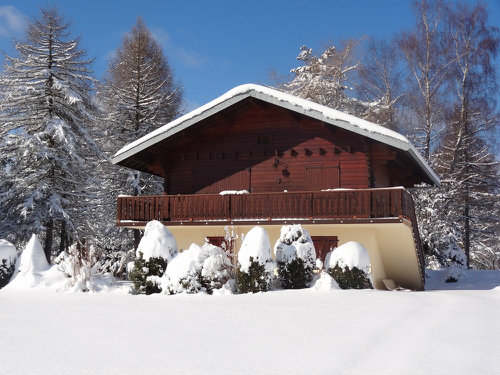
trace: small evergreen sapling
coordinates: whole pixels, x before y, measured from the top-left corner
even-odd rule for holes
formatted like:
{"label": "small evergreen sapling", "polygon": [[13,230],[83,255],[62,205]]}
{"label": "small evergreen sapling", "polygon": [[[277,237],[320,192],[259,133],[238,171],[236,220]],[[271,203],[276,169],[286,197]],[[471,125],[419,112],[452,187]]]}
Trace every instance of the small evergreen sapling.
{"label": "small evergreen sapling", "polygon": [[349,269],[348,267],[342,268],[338,265],[327,270],[327,271],[337,283],[341,289],[374,289],[369,279],[364,271],[356,267]]}
{"label": "small evergreen sapling", "polygon": [[0,259],[0,289],[7,285],[9,283],[10,279],[14,273],[15,269],[15,263],[9,263],[7,259]]}
{"label": "small evergreen sapling", "polygon": [[266,271],[266,265],[261,264],[252,257],[250,257],[249,262],[248,271],[242,271],[240,267],[237,268],[237,272],[236,274],[238,290],[241,293],[252,293],[265,292],[269,290],[270,285],[270,281],[268,275]]}
{"label": "small evergreen sapling", "polygon": [[167,261],[161,257],[151,258],[146,262],[141,251],[138,258],[134,262],[134,266],[129,275],[129,279],[133,282],[134,286],[132,290],[134,294],[144,294],[149,295],[155,293],[160,293],[162,290],[159,283],[159,277],[163,276],[167,266]]}
{"label": "small evergreen sapling", "polygon": [[15,246],[6,240],[0,239],[0,288],[2,288],[8,284],[15,270],[15,265],[17,257],[17,254]]}
{"label": "small evergreen sapling", "polygon": [[271,254],[271,245],[266,231],[261,227],[258,226],[251,229],[245,237],[238,253],[238,262],[236,274],[238,289],[240,293],[255,293],[269,291],[273,277],[274,263]]}
{"label": "small evergreen sapling", "polygon": [[333,251],[328,253],[325,260],[325,268],[330,275],[337,283],[341,289],[373,289],[369,276],[370,268],[370,261],[368,252],[360,243],[350,241],[340,246]]}
{"label": "small evergreen sapling", "polygon": [[161,292],[160,279],[164,274],[168,264],[177,254],[177,244],[175,239],[172,234],[161,222],[153,220],[148,223],[145,228],[144,235],[139,244],[137,251],[133,269],[129,272],[129,278],[134,284],[133,293],[149,294]]}
{"label": "small evergreen sapling", "polygon": [[314,271],[316,264],[316,252],[311,238],[307,231],[299,225],[282,226],[280,239],[276,243],[274,249],[278,266],[278,281],[283,288],[290,289],[297,289],[304,288],[309,286],[314,276]]}

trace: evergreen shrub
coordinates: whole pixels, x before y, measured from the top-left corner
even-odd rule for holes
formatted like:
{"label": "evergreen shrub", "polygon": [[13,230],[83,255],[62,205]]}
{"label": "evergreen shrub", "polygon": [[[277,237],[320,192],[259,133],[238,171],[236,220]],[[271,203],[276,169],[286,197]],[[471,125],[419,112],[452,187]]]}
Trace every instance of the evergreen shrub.
{"label": "evergreen shrub", "polygon": [[328,272],[337,283],[341,289],[374,289],[367,274],[362,270],[356,267],[352,267],[352,270],[347,267],[342,268],[338,265],[333,268],[329,268],[327,272]]}
{"label": "evergreen shrub", "polygon": [[143,259],[143,253],[139,251],[139,257],[135,259],[134,266],[129,275],[130,282],[131,280],[134,286],[132,290],[133,294],[144,294],[149,295],[155,293],[160,293],[162,289],[159,282],[159,278],[164,275],[167,265],[167,261],[161,257],[151,258],[147,261]]}
{"label": "evergreen shrub", "polygon": [[248,267],[248,272],[242,271],[240,265],[238,265],[236,275],[238,290],[241,293],[253,293],[264,292],[268,291],[270,287],[271,281],[270,273],[266,264],[262,264],[250,256],[249,260],[250,264]]}

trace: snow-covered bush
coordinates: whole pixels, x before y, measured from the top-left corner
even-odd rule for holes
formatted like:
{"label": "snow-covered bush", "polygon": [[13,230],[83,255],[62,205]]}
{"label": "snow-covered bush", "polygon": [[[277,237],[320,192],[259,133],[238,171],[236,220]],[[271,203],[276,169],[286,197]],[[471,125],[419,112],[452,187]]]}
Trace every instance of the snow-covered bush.
{"label": "snow-covered bush", "polygon": [[456,282],[465,275],[464,269],[456,266],[451,266],[446,269],[445,278],[445,282],[447,283]]}
{"label": "snow-covered bush", "polygon": [[257,226],[249,231],[245,237],[238,253],[237,278],[238,289],[240,293],[255,293],[268,291],[271,285],[274,268],[274,264],[271,253],[271,247],[268,235],[264,228]]}
{"label": "snow-covered bush", "polygon": [[128,279],[128,272],[127,265],[131,262],[133,265],[135,258],[135,253],[134,249],[127,251],[102,252],[95,266],[97,274],[104,274],[109,273],[113,275],[113,277],[120,279]]}
{"label": "snow-covered bush", "polygon": [[87,246],[83,244],[74,244],[69,247],[67,252],[65,251],[61,252],[54,262],[58,269],[64,273],[69,279],[69,285],[74,288],[85,292],[93,289],[92,280],[96,273],[96,266],[99,255],[94,246],[92,245]]}
{"label": "snow-covered bush", "polygon": [[14,274],[17,255],[15,246],[6,240],[0,239],[0,288],[1,288],[8,284],[13,274]]}
{"label": "snow-covered bush", "polygon": [[149,222],[148,222],[145,228],[144,234],[140,242],[136,252],[137,258],[142,251],[144,260],[148,261],[151,258],[164,258],[168,263],[177,253],[177,243],[171,232],[159,221],[154,220]]}
{"label": "snow-covered bush", "polygon": [[171,232],[162,224],[158,221],[151,221],[146,225],[144,235],[140,242],[136,253],[136,257],[133,268],[129,274],[129,279],[133,282],[134,286],[132,292],[143,294],[161,293],[160,278],[164,273],[167,267],[168,262],[177,254],[177,243]]}
{"label": "snow-covered bush", "polygon": [[315,283],[314,284],[314,290],[320,292],[324,291],[328,291],[340,289],[340,288],[337,282],[332,277],[329,273],[328,273],[324,271],[317,276],[318,277]]}
{"label": "snow-covered bush", "polygon": [[25,248],[19,256],[16,261],[14,274],[6,288],[11,288],[26,289],[37,285],[41,282],[43,273],[49,270],[50,266],[47,261],[46,257],[41,244],[37,236],[34,233],[28,242]]}
{"label": "snow-covered bush", "polygon": [[466,257],[464,252],[460,247],[461,237],[456,224],[456,213],[448,209],[447,206],[452,200],[449,189],[437,188],[439,189],[427,189],[417,190],[413,192],[418,223],[423,249],[426,260],[426,268],[433,270],[438,270],[452,266],[456,266],[460,268],[465,268],[466,264]]}
{"label": "snow-covered bush", "polygon": [[367,251],[360,243],[350,241],[340,246],[333,251],[328,253],[325,260],[325,268],[337,283],[340,288],[345,289],[369,289],[373,288],[369,277],[370,269],[370,259]]}
{"label": "snow-covered bush", "polygon": [[308,232],[299,225],[290,225],[281,227],[281,234],[279,239],[275,245],[274,250],[278,267],[278,281],[283,288],[292,289],[304,288],[309,286],[314,276],[314,271],[316,264],[316,252],[311,238]]}
{"label": "snow-covered bush", "polygon": [[232,266],[231,262],[225,251],[219,247],[206,243],[202,247],[196,244],[192,244],[187,250],[181,252],[169,262],[165,274],[162,279],[161,284],[163,291],[169,294],[206,292],[204,293],[212,294],[214,290],[220,289],[234,278]]}

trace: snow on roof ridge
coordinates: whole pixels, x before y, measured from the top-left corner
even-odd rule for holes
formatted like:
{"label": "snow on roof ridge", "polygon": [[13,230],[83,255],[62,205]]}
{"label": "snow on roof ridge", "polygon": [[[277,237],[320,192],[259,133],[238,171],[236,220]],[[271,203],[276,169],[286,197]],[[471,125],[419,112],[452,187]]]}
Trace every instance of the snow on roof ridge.
{"label": "snow on roof ridge", "polygon": [[186,114],[164,125],[148,134],[125,146],[116,153],[113,158],[114,159],[125,152],[134,148],[150,139],[151,139],[167,131],[188,120],[200,115],[204,112],[210,109],[232,97],[239,94],[243,94],[250,91],[259,86],[252,84],[243,84],[230,90],[224,94]]}
{"label": "snow on roof ridge", "polygon": [[[224,106],[221,110],[247,97],[252,97],[276,104],[303,114],[345,129],[368,137],[410,153],[411,155],[434,182],[439,186],[440,180],[421,155],[406,137],[394,131],[360,118],[278,90],[274,88],[248,83],[236,87],[215,99],[142,137],[119,150],[113,157],[113,163],[117,163],[157,142],[161,141],[197,122],[197,117],[206,118],[202,116],[207,112],[207,117],[211,115],[214,108],[218,106]],[[135,152],[131,152],[134,148],[138,148]]]}

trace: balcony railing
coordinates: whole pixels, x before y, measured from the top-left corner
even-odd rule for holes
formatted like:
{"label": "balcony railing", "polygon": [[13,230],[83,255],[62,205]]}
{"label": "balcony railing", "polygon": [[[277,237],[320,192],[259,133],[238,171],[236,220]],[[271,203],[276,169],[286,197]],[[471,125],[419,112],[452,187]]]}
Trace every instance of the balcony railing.
{"label": "balcony railing", "polygon": [[132,196],[119,196],[118,201],[117,222],[118,226],[129,226],[140,225],[151,220],[157,220],[174,224],[203,222],[268,221],[272,222],[293,220],[298,222],[319,221],[346,221],[351,220],[368,221],[372,219],[395,218],[405,218],[414,221],[414,214],[413,202],[410,193],[402,188],[336,190],[330,191],[308,192],[258,193],[235,195],[204,194],[186,195]]}

